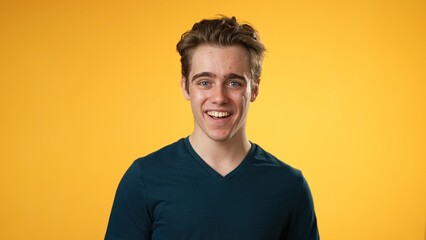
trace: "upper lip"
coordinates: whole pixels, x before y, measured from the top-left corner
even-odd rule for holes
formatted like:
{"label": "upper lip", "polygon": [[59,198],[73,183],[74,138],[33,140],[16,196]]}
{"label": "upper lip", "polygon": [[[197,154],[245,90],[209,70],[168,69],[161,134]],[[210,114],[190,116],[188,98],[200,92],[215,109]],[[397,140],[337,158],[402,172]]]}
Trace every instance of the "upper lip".
{"label": "upper lip", "polygon": [[231,113],[231,111],[223,109],[208,109],[204,111],[207,112],[211,112],[209,111],[220,112],[224,112]]}
{"label": "upper lip", "polygon": [[205,113],[212,112],[221,112],[231,114],[233,113],[231,111],[223,110],[206,110]]}

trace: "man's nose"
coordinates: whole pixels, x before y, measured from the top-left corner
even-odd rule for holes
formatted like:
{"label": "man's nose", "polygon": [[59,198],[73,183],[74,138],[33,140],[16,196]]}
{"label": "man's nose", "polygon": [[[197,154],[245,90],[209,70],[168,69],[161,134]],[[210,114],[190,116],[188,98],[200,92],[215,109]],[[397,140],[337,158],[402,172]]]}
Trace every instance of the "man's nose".
{"label": "man's nose", "polygon": [[226,90],[223,86],[217,86],[213,88],[212,91],[211,99],[212,103],[219,104],[223,104],[228,102],[228,98]]}

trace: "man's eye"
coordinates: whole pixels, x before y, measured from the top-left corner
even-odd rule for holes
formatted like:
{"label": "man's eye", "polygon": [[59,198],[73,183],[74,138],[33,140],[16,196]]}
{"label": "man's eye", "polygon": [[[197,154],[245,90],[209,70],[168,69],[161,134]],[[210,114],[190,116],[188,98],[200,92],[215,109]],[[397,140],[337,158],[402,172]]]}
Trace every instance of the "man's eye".
{"label": "man's eye", "polygon": [[204,86],[208,86],[209,85],[208,81],[201,81],[197,83],[199,84],[197,85]]}
{"label": "man's eye", "polygon": [[230,85],[228,86],[235,87],[239,87],[242,85],[238,82],[236,81],[232,81],[228,83]]}

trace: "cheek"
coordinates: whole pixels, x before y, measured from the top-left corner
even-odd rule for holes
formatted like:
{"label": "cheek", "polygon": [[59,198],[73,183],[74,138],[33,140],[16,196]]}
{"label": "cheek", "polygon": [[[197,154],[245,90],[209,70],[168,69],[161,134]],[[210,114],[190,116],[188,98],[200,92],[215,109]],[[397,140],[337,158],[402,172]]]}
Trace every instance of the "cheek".
{"label": "cheek", "polygon": [[237,95],[233,96],[234,101],[237,105],[241,105],[244,106],[248,104],[246,103],[250,100],[250,96],[251,97],[249,92],[245,92],[241,93]]}
{"label": "cheek", "polygon": [[206,98],[203,94],[198,91],[194,91],[192,92],[191,93],[191,105],[194,106],[198,106],[202,105]]}
{"label": "cheek", "polygon": [[199,91],[193,91],[192,94],[192,99],[193,97],[194,101],[198,101],[197,102],[203,101],[203,100],[208,98],[208,93],[207,91],[203,91],[197,90]]}

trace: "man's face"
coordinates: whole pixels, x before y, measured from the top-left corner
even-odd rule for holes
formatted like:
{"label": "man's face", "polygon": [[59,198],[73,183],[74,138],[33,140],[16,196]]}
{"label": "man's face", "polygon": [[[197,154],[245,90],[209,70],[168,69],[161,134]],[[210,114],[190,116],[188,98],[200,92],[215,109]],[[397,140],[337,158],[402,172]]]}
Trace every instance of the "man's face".
{"label": "man's face", "polygon": [[195,121],[194,135],[201,136],[206,136],[211,139],[217,141],[224,141],[232,138],[237,134],[245,134],[245,127],[246,117],[250,101],[254,101],[258,92],[258,84],[253,85],[250,73],[249,56],[247,50],[240,46],[231,46],[223,47],[208,45],[201,45],[193,53],[188,82],[189,86],[189,93],[185,89],[185,78],[183,78],[181,83],[185,98],[190,101]]}

